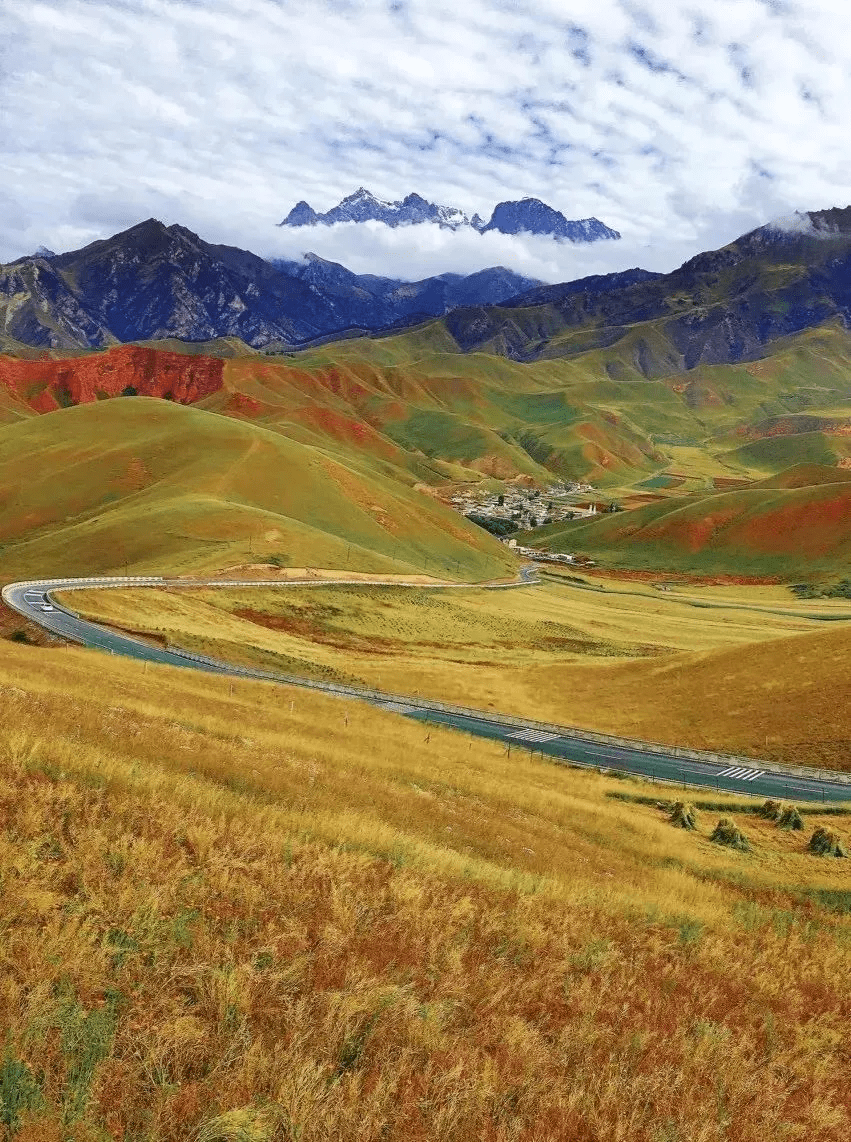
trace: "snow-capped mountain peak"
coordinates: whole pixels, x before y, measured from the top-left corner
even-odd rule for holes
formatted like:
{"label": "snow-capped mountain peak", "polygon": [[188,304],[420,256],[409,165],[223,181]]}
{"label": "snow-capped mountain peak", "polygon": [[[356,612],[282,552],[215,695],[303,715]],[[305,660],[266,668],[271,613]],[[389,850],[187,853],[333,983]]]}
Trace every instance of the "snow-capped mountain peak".
{"label": "snow-capped mountain peak", "polygon": [[326,213],[318,213],[305,201],[300,201],[279,225],[293,227],[334,224],[343,222],[364,223],[374,221],[393,227],[430,223],[444,229],[457,230],[468,227],[479,233],[494,231],[506,234],[531,233],[579,243],[620,238],[620,234],[594,218],[571,220],[538,199],[532,198],[498,203],[487,223],[476,212],[471,219],[459,207],[433,204],[414,191],[401,200],[388,201],[380,199],[362,185]]}
{"label": "snow-capped mountain peak", "polygon": [[335,207],[323,214],[317,213],[304,202],[299,203],[280,225],[287,226],[297,226],[323,224],[330,225],[340,222],[357,222],[378,221],[392,227],[428,222],[455,229],[469,224],[464,212],[455,207],[432,204],[417,193],[408,194],[403,200],[389,201],[380,199],[364,187],[359,187],[354,193],[346,197]]}

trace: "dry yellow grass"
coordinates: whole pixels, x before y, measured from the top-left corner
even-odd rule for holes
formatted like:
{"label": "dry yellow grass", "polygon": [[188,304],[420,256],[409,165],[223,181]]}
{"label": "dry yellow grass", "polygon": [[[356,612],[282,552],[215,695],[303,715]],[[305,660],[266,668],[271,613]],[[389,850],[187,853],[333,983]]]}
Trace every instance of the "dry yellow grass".
{"label": "dry yellow grass", "polygon": [[[17,1142],[123,1139],[151,1142],[418,1140],[697,1142],[844,1138],[851,1126],[847,1034],[851,1005],[851,905],[843,863],[807,856],[805,837],[739,813],[753,853],[731,853],[708,842],[715,816],[703,813],[698,834],[673,829],[658,810],[605,797],[619,782],[504,754],[501,748],[316,694],[214,678],[75,651],[4,646],[0,659],[0,1003],[6,1045],[0,1072],[0,1119]],[[848,838],[850,818],[824,818]]]}
{"label": "dry yellow grass", "polygon": [[817,623],[804,616],[834,612],[835,599],[810,603],[734,588],[731,597],[697,594],[687,599],[652,592],[645,584],[607,582],[605,593],[552,584],[513,591],[409,592],[382,588],[209,591],[71,592],[67,601],[76,608],[120,626],[150,632],[192,650],[262,667],[374,685],[396,694],[415,694],[647,740],[745,754],[794,764],[851,769],[851,685],[847,669],[851,630],[847,623]]}

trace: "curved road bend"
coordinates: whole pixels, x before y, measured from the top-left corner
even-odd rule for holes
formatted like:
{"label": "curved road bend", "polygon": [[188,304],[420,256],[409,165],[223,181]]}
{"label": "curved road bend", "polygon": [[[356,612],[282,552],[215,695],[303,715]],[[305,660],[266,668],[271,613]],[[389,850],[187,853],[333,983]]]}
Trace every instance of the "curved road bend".
{"label": "curved road bend", "polygon": [[[762,769],[759,762],[676,756],[676,752],[638,742],[620,743],[567,727],[524,726],[518,719],[445,708],[442,704],[291,677],[238,667],[222,661],[192,656],[173,648],[163,649],[76,616],[56,602],[53,593],[61,590],[148,587],[206,587],[357,586],[357,581],[292,580],[288,582],[227,581],[116,577],[108,578],[49,580],[12,584],[2,589],[3,600],[17,612],[55,634],[88,647],[141,660],[238,677],[281,682],[368,701],[374,705],[423,722],[438,724],[560,761],[627,772],[668,782],[680,782],[713,790],[766,797],[822,802],[851,801],[851,784]],[[521,584],[532,585],[536,582],[534,569],[523,568]],[[388,581],[361,581],[361,585],[422,586]],[[436,589],[465,588],[481,584],[458,584]]]}

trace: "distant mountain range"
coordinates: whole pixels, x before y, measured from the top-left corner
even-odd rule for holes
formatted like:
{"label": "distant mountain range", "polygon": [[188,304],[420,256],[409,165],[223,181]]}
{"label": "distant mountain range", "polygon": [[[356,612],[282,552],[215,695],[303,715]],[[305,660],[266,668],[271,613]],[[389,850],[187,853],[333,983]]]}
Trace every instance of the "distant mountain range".
{"label": "distant mountain range", "polygon": [[328,225],[344,222],[363,223],[374,220],[391,227],[428,223],[454,231],[464,228],[470,228],[480,233],[495,231],[506,234],[531,233],[579,243],[620,239],[621,235],[595,218],[569,220],[560,212],[535,198],[501,202],[494,209],[490,219],[486,224],[476,213],[470,219],[460,208],[433,204],[414,192],[397,201],[383,201],[362,187],[325,213],[318,213],[305,201],[300,201],[279,225],[293,227]]}
{"label": "distant mountain range", "polygon": [[134,341],[176,338],[194,343],[235,336],[253,347],[289,347],[347,331],[372,332],[400,322],[415,322],[438,316],[459,305],[489,306],[542,283],[498,266],[470,275],[446,274],[412,283],[368,275],[358,276],[344,267],[309,254],[300,262],[270,262],[239,248],[207,243],[187,228],[150,219],[126,231],[73,252],[57,255],[43,249],[0,269],[0,339],[53,349],[95,348]]}
{"label": "distant mountain range", "polygon": [[150,220],[72,253],[34,255],[0,268],[0,349],[26,345],[62,351],[174,338],[193,343],[236,337],[254,348],[281,352],[312,343],[363,334],[382,335],[430,320],[440,323],[435,339],[456,349],[502,355],[521,362],[605,352],[599,366],[613,381],[674,375],[700,366],[757,360],[776,339],[835,320],[851,328],[851,207],[804,214],[790,224],[761,226],[719,250],[699,254],[668,275],[635,269],[553,285],[531,281],[499,266],[470,275],[444,274],[413,283],[357,273],[311,254],[296,262],[270,262],[238,248],[207,243],[184,227]]}

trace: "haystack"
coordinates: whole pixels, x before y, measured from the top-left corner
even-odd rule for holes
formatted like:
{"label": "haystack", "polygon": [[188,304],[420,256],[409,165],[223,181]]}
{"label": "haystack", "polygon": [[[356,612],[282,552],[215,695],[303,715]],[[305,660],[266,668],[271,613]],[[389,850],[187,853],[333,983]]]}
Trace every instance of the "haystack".
{"label": "haystack", "polygon": [[742,851],[748,851],[750,846],[746,838],[734,821],[728,818],[721,818],[711,836],[711,840],[716,843]]}
{"label": "haystack", "polygon": [[817,826],[809,842],[809,851],[817,855],[830,856],[841,858],[847,857],[848,854],[837,833],[823,826]]}
{"label": "haystack", "polygon": [[803,830],[804,824],[800,811],[794,806],[784,806],[780,817],[777,822],[780,828],[794,830]]}
{"label": "haystack", "polygon": [[680,801],[675,803],[669,819],[677,827],[689,830],[695,830],[697,827],[697,812],[691,804]]}

